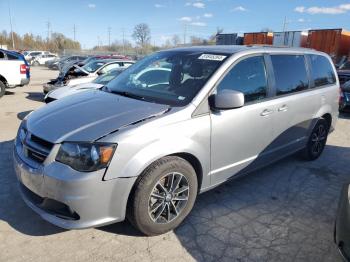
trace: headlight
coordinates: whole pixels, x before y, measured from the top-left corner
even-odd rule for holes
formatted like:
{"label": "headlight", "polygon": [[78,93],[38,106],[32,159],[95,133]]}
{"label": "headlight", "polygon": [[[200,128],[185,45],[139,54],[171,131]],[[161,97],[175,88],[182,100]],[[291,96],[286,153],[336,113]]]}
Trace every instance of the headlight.
{"label": "headlight", "polygon": [[67,165],[76,170],[82,172],[90,172],[105,168],[109,165],[117,145],[116,144],[98,143],[74,143],[66,142],[61,145],[55,160]]}

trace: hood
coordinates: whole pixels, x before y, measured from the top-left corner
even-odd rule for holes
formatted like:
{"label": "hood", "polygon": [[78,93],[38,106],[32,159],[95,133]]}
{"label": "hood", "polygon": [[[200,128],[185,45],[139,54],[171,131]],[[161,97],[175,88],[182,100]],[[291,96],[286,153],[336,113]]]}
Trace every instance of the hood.
{"label": "hood", "polygon": [[91,82],[97,78],[97,75],[90,75],[86,76],[81,76],[76,78],[72,78],[67,81],[66,84],[66,85],[71,87],[73,86]]}
{"label": "hood", "polygon": [[157,115],[164,113],[168,108],[168,106],[141,101],[97,90],[88,90],[48,104],[33,112],[28,116],[26,126],[30,132],[43,139],[53,143],[59,143],[63,141],[80,141],[89,142],[97,139],[132,123]]}
{"label": "hood", "polygon": [[88,89],[98,89],[102,87],[104,85],[93,83],[84,83],[86,84],[81,84],[73,86],[65,86],[54,90],[49,93],[48,96],[49,97],[56,99],[59,99],[63,97],[85,91]]}

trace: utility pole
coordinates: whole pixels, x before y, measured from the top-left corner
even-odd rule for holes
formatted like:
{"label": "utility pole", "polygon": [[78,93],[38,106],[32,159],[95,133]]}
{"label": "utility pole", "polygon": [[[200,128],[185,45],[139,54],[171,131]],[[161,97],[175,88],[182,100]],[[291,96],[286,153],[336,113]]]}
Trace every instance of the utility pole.
{"label": "utility pole", "polygon": [[110,49],[111,46],[110,38],[111,36],[111,27],[109,27],[107,28],[108,34],[108,45]]}
{"label": "utility pole", "polygon": [[49,20],[48,20],[46,24],[47,26],[47,42],[49,42],[50,38],[50,34],[51,30],[50,32],[51,24]]}
{"label": "utility pole", "polygon": [[76,26],[74,23],[73,28],[73,30],[74,38],[73,38],[75,42],[76,40]]}
{"label": "utility pole", "polygon": [[285,32],[287,24],[287,18],[285,15],[283,25],[283,32]]}
{"label": "utility pole", "polygon": [[125,55],[125,31],[123,27],[122,30],[122,37],[123,41],[122,39],[123,43],[123,55]]}
{"label": "utility pole", "polygon": [[97,36],[97,41],[98,39],[97,45],[99,49],[100,46],[100,36]]}
{"label": "utility pole", "polygon": [[11,31],[12,45],[13,49],[15,49],[14,34],[13,32],[12,21],[10,6],[9,7],[8,9],[9,13],[10,27]]}
{"label": "utility pole", "polygon": [[183,44],[186,45],[186,39],[187,29],[187,25],[185,22],[184,27],[184,33],[183,40]]}

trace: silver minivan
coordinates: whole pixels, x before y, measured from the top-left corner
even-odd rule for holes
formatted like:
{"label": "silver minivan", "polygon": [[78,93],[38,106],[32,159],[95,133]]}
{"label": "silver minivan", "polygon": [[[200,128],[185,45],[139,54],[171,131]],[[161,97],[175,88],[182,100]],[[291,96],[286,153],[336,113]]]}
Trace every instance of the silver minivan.
{"label": "silver minivan", "polygon": [[[249,46],[206,46],[173,49],[154,53],[130,67],[101,89],[91,90],[63,98],[40,108],[26,117],[21,124],[15,142],[14,163],[21,193],[25,202],[44,219],[58,226],[69,229],[96,227],[128,219],[136,227],[146,235],[154,235],[166,232],[178,226],[190,212],[198,194],[215,187],[229,179],[245,174],[296,152],[300,153],[309,161],[319,157],[325,146],[328,134],[335,126],[338,112],[339,84],[332,61],[326,54],[307,49],[298,49]],[[153,71],[146,78],[136,77],[147,71]],[[164,67],[168,70],[152,70]]]}

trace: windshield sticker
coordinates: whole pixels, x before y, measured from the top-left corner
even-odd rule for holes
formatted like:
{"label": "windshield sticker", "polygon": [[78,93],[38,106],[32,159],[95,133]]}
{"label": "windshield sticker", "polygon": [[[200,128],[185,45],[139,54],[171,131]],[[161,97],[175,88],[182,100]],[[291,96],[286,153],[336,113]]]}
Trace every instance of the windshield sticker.
{"label": "windshield sticker", "polygon": [[178,96],[178,100],[182,100],[181,101],[185,100],[185,97],[181,96]]}
{"label": "windshield sticker", "polygon": [[198,59],[205,60],[220,61],[224,60],[227,57],[222,55],[208,54],[203,54],[199,57],[198,58]]}

